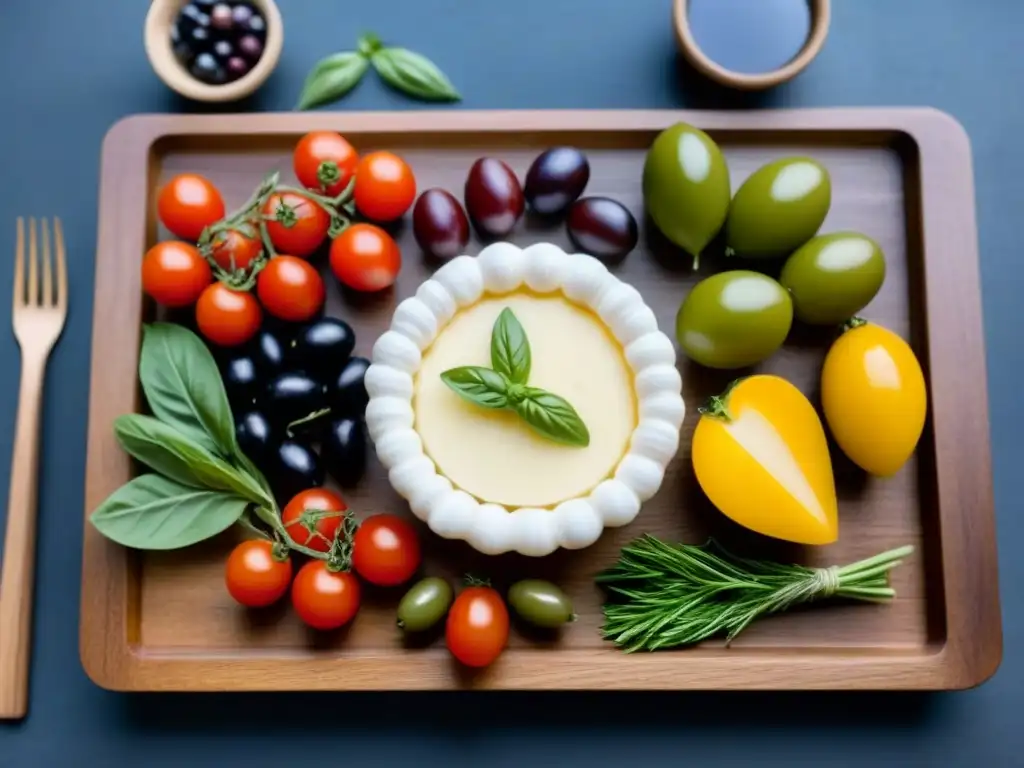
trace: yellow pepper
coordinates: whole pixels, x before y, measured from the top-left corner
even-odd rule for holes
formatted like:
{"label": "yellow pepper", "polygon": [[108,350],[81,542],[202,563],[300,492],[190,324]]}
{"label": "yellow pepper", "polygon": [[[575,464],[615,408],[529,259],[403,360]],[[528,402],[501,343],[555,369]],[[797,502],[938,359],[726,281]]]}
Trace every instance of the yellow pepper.
{"label": "yellow pepper", "polygon": [[911,456],[922,434],[927,410],[926,385],[921,367],[909,345],[895,333],[883,327],[855,318],[848,323],[848,329],[834,342],[826,356],[821,377],[823,411],[830,430],[841,449],[855,463],[870,474],[883,477],[895,474]]}
{"label": "yellow pepper", "polygon": [[692,439],[692,459],[697,480],[712,503],[724,514],[741,525],[764,535],[804,544],[829,544],[838,538],[837,502],[831,461],[823,427],[810,401],[791,383],[774,375],[756,375],[736,381],[722,396],[713,399],[702,412]]}

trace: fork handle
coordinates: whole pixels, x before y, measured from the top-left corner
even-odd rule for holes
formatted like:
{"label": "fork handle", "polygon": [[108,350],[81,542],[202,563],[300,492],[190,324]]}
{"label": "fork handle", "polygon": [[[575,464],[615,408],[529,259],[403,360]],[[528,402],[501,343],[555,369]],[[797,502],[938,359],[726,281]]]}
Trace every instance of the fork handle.
{"label": "fork handle", "polygon": [[2,570],[0,577],[0,719],[21,719],[27,713],[37,516],[38,458],[40,415],[46,360],[46,356],[26,355],[23,351],[18,409],[10,479],[10,487]]}

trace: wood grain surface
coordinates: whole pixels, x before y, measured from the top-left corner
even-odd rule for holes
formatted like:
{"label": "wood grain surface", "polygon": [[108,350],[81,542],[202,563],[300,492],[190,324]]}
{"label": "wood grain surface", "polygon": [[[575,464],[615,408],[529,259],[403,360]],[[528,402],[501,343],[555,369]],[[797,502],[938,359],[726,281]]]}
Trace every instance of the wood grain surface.
{"label": "wood grain surface", "polygon": [[[152,209],[160,182],[182,170],[204,173],[222,190],[230,208],[242,203],[265,172],[275,168],[290,178],[290,151],[298,137],[309,129],[338,129],[360,149],[395,148],[411,163],[421,189],[440,185],[458,196],[472,161],[485,153],[503,158],[522,177],[533,157],[548,146],[569,142],[586,150],[593,168],[587,194],[614,196],[642,218],[640,178],[644,152],[658,130],[681,119],[710,131],[726,152],[734,188],[761,163],[793,152],[812,155],[830,168],[834,200],[822,232],[854,228],[878,240],[888,258],[886,285],[863,314],[910,339],[929,377],[930,417],[916,457],[894,478],[873,481],[833,450],[840,505],[840,542],[824,548],[803,548],[758,537],[729,522],[705,500],[691,472],[689,441],[701,399],[720,391],[737,372],[709,372],[679,358],[688,410],[681,446],[661,489],[629,527],[609,531],[591,548],[538,559],[478,556],[465,544],[441,540],[422,527],[427,572],[456,578],[468,570],[487,574],[500,586],[525,575],[552,578],[571,594],[580,618],[559,636],[540,636],[516,627],[505,655],[489,670],[469,676],[453,665],[441,640],[408,648],[394,626],[395,592],[369,592],[353,625],[336,634],[310,634],[284,604],[264,612],[248,613],[234,604],[223,587],[223,569],[233,532],[185,551],[143,554],[124,550],[85,526],[80,654],[88,675],[103,687],[127,690],[442,689],[945,689],[975,686],[994,672],[1002,655],[972,174],[968,138],[951,118],[929,109],[730,112],[426,112],[132,117],[114,126],[103,150],[85,515],[132,475],[133,467],[112,436],[111,423],[118,414],[142,409],[136,376],[141,323],[155,315],[140,291],[139,259],[147,247],[163,236]],[[742,554],[817,565],[844,564],[906,543],[917,552],[892,575],[899,598],[889,606],[830,604],[762,620],[726,649],[717,641],[692,649],[626,655],[600,639],[600,595],[591,577],[613,562],[621,545],[644,532],[697,544],[710,535]],[[700,274],[691,273],[688,260],[644,222],[640,247],[613,271],[640,291],[670,334],[679,304],[697,279],[721,268],[721,259],[704,258]],[[345,318],[358,332],[357,354],[367,354],[394,310],[438,266],[420,255],[407,221],[392,228],[404,255],[396,288],[377,296],[350,296],[328,278],[328,313]],[[831,335],[796,325],[785,347],[757,370],[784,375],[816,401],[818,373]],[[372,455],[365,479],[345,499],[362,514],[388,510],[412,516]],[[525,218],[510,239],[519,246],[545,240],[570,248],[564,230]]]}

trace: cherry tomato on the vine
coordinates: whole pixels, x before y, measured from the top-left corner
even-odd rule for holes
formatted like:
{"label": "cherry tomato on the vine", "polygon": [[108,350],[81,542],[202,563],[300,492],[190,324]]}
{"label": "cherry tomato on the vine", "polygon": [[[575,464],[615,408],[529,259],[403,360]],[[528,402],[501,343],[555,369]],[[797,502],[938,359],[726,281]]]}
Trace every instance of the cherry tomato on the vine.
{"label": "cherry tomato on the vine", "polygon": [[410,167],[403,159],[391,152],[377,151],[363,156],[356,168],[356,180],[354,188],[354,199],[357,209],[365,216],[373,221],[387,222],[399,218],[411,207],[416,195],[416,180]]}
{"label": "cherry tomato on the vine", "polygon": [[177,241],[164,241],[153,246],[144,256],[142,266],[142,283],[144,291],[157,302],[168,307],[180,307],[189,305],[195,302],[212,280],[212,273],[209,265],[196,247],[188,243]]}
{"label": "cherry tomato on the vine", "polygon": [[409,580],[415,573],[421,562],[421,551],[417,533],[411,524],[399,516],[388,514],[378,514],[366,518],[359,526],[353,538],[352,567],[366,581],[379,586],[396,586]]}
{"label": "cherry tomato on the vine", "polygon": [[264,540],[247,540],[237,545],[229,555],[226,565],[225,579],[227,588],[231,596],[240,604],[250,607],[265,607],[277,601],[288,591],[292,576],[292,565],[289,557],[279,561],[274,555],[272,542]]}
{"label": "cherry tomato on the vine", "polygon": [[[316,512],[343,513],[347,510],[347,505],[338,495],[324,488],[312,488],[299,493],[292,498],[282,511],[281,518],[286,530],[293,541],[314,550],[325,552],[329,551],[337,529],[341,526],[344,518],[342,514],[321,517],[316,520]],[[304,512],[308,513],[303,517]]]}
{"label": "cherry tomato on the vine", "polygon": [[506,646],[509,634],[509,616],[507,608],[499,593],[489,586],[471,586],[463,590],[456,598],[449,610],[446,626],[446,643],[451,653],[462,663],[471,667],[484,667],[493,662]]}
{"label": "cherry tomato on the vine", "polygon": [[350,143],[338,133],[331,131],[313,131],[302,137],[296,146],[293,157],[293,165],[296,176],[301,184],[307,188],[330,197],[336,197],[346,188],[355,171],[358,160],[358,155]]}
{"label": "cherry tomato on the vine", "polygon": [[267,232],[274,247],[278,252],[303,257],[309,256],[325,241],[330,227],[331,218],[327,211],[319,204],[302,195],[291,192],[279,192],[271,195],[264,204],[262,214],[266,221]]}
{"label": "cherry tomato on the vine", "polygon": [[221,346],[235,346],[246,342],[256,333],[260,326],[262,315],[258,302],[250,293],[233,290],[223,283],[215,282],[203,291],[196,305],[196,323],[202,335],[210,341]]}
{"label": "cherry tomato on the vine", "polygon": [[372,224],[358,223],[350,226],[333,240],[330,251],[330,263],[332,271],[342,284],[359,291],[376,291],[392,286],[401,267],[401,255],[398,245],[390,235],[382,229]]}
{"label": "cherry tomato on the vine", "polygon": [[298,322],[307,320],[317,314],[324,303],[325,289],[321,275],[306,261],[291,255],[279,255],[269,260],[257,277],[257,293],[260,301],[270,314],[285,321]]}
{"label": "cherry tomato on the vine", "polygon": [[236,270],[246,270],[262,251],[262,243],[258,237],[248,237],[240,231],[232,229],[217,235],[213,242],[213,259],[223,269],[228,271],[232,270],[232,259]]}
{"label": "cherry tomato on the vine", "polygon": [[292,585],[291,597],[293,606],[300,619],[313,629],[330,630],[338,628],[351,621],[359,609],[361,592],[359,582],[350,571],[331,571],[324,560],[311,560],[299,570]]}
{"label": "cherry tomato on the vine", "polygon": [[201,175],[188,173],[174,176],[161,189],[158,195],[157,206],[158,215],[164,226],[178,237],[193,242],[197,241],[204,228],[222,219],[225,214],[225,205],[220,193],[210,181]]}

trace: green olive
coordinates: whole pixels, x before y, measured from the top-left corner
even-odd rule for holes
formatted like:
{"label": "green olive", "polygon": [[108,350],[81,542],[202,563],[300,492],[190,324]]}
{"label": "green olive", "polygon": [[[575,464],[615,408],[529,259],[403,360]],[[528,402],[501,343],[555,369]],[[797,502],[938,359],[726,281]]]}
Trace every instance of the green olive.
{"label": "green olive", "polygon": [[453,600],[453,589],[447,581],[438,577],[427,577],[412,586],[401,599],[397,609],[397,626],[407,632],[421,632],[427,630],[444,618]]}
{"label": "green olive", "polygon": [[643,172],[643,194],[645,207],[658,229],[671,241],[692,255],[696,264],[702,251],[721,229],[728,213],[731,196],[730,178],[722,151],[707,134],[687,124],[679,123],[661,132],[655,139],[646,156]]}
{"label": "green olive", "polygon": [[791,297],[778,282],[758,272],[736,270],[716,274],[701,281],[692,289],[680,307],[676,320],[677,339],[686,355],[696,362],[707,367],[722,369],[740,368],[756,364],[771,356],[783,343],[791,327],[793,314]]}
{"label": "green olive", "polygon": [[785,263],[780,278],[781,284],[791,293],[796,317],[809,324],[840,324],[860,312],[876,295],[884,281],[886,268],[883,252],[877,243],[867,236],[853,232],[840,232],[815,237],[797,250]]}
{"label": "green olive", "polygon": [[552,629],[557,628],[575,619],[571,600],[560,588],[551,582],[535,579],[527,579],[514,583],[508,592],[508,602],[519,616],[535,626]]}
{"label": "green olive", "polygon": [[789,157],[772,162],[755,171],[741,186],[733,199],[725,226],[727,252],[746,257],[786,257],[816,234],[829,210],[831,199],[831,185],[828,171],[818,161],[805,157]]}

